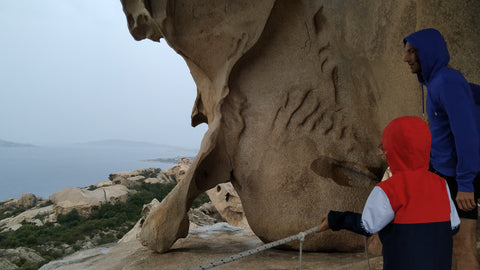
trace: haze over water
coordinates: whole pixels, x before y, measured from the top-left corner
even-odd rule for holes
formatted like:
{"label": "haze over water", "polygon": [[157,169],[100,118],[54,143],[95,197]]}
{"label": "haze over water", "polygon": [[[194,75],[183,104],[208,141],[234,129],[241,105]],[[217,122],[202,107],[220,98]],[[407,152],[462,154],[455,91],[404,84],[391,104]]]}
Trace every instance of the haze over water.
{"label": "haze over water", "polygon": [[32,193],[45,199],[52,194],[70,186],[77,187],[85,187],[103,181],[107,181],[109,174],[123,171],[127,171],[145,168],[160,168],[164,171],[176,165],[172,163],[146,162],[140,160],[163,158],[186,157],[194,157],[197,151],[192,149],[185,149],[158,145],[152,146],[89,145],[76,144],[76,145],[30,147],[0,147],[0,201],[10,198],[18,199],[24,193]]}

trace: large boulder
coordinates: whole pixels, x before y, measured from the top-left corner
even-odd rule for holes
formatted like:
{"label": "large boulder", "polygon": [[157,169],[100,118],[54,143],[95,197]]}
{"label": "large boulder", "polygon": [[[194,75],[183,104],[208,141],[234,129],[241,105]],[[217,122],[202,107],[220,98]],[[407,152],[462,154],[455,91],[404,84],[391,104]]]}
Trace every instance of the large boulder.
{"label": "large boulder", "polygon": [[18,206],[26,208],[29,208],[35,206],[37,202],[37,198],[34,194],[30,193],[25,193],[21,195],[18,201]]}
{"label": "large boulder", "polygon": [[157,207],[160,203],[155,197],[151,202],[143,206],[142,211],[142,216],[137,222],[132,229],[128,232],[118,241],[119,243],[132,241],[137,239],[137,236],[141,229],[141,226],[145,220],[145,218],[151,211]]}
{"label": "large boulder", "polygon": [[8,259],[4,258],[0,258],[0,269],[5,270],[13,270],[18,269],[18,266],[9,261]]}
{"label": "large boulder", "polygon": [[1,202],[0,203],[0,211],[5,212],[7,212],[15,210],[17,207],[18,209],[18,200],[16,200],[12,198],[9,198]]}
{"label": "large boulder", "polygon": [[90,190],[86,188],[69,187],[53,194],[48,199],[54,203],[53,208],[56,215],[62,214],[66,214],[75,209],[83,216],[87,216],[94,210],[99,208],[102,204],[107,203],[124,202],[128,199],[129,189],[123,185],[112,185]]}
{"label": "large boulder", "polygon": [[[443,33],[451,51],[452,65],[461,69],[469,81],[480,83],[479,63],[470,60],[480,58],[480,30],[479,25],[480,2],[444,1],[389,1],[249,0],[232,1],[160,0],[121,0],[130,32],[136,40],[148,38],[156,42],[163,38],[186,61],[197,87],[197,96],[192,112],[192,126],[207,123],[209,127],[203,139],[201,148],[184,178],[171,193],[145,220],[140,235],[143,244],[159,252],[165,252],[180,238],[188,234],[188,210],[195,196],[222,183],[230,181],[241,199],[249,225],[258,237],[267,243],[315,226],[330,209],[360,211],[372,187],[382,178],[387,164],[376,154],[383,128],[396,116],[422,114],[422,98],[418,81],[403,61],[403,37],[421,28],[436,27]],[[302,247],[308,250],[358,250],[363,248],[363,237],[344,231],[317,234],[308,238]],[[298,243],[290,243],[286,247],[298,249]]]}
{"label": "large boulder", "polygon": [[130,171],[121,172],[113,173],[109,175],[109,179],[115,184],[121,184],[131,188],[141,183],[141,181],[145,181],[151,183],[176,183],[175,174],[169,172],[165,172],[158,168],[147,168],[145,169],[141,169]]}

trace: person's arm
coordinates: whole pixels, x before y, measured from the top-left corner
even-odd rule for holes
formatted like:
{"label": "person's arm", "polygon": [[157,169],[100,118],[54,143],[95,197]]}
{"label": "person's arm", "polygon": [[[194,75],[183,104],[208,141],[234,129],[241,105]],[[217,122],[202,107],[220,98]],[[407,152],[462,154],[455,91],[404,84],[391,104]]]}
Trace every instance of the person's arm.
{"label": "person's arm", "polygon": [[360,234],[368,236],[375,234],[382,229],[393,220],[395,215],[393,211],[388,198],[384,191],[379,187],[375,187],[369,195],[362,214],[346,211],[347,212],[330,211],[328,214],[328,218],[324,217],[320,226],[318,232],[323,231],[329,228],[335,231],[342,229],[345,229]]}
{"label": "person's arm", "polygon": [[479,147],[478,142],[478,137],[473,109],[473,100],[471,92],[468,85],[452,84],[444,84],[441,93],[441,100],[448,116],[449,122],[454,138],[457,157],[456,179],[458,186],[458,191],[456,200],[459,208],[467,211],[473,209],[476,205],[473,192],[473,180],[477,173],[477,169],[480,159],[478,151]]}

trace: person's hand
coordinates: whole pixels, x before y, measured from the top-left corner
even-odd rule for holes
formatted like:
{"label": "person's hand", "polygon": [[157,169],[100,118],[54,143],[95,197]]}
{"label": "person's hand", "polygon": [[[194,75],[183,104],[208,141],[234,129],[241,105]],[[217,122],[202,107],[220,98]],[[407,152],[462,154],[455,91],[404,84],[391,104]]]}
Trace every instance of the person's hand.
{"label": "person's hand", "polygon": [[328,219],[328,215],[325,215],[321,220],[321,224],[320,224],[318,229],[317,229],[316,233],[319,233],[325,231],[329,229]]}
{"label": "person's hand", "polygon": [[464,192],[458,191],[456,199],[457,204],[460,210],[467,211],[473,210],[476,206],[476,204],[474,198],[474,193],[472,192]]}

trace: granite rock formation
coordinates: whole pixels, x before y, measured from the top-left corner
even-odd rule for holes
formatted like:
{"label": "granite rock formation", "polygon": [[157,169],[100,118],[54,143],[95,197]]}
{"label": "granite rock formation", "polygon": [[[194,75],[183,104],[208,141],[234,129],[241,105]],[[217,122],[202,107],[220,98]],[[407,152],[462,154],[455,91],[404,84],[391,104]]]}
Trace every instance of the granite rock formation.
{"label": "granite rock formation", "polygon": [[18,201],[18,205],[22,207],[27,208],[33,207],[37,203],[37,199],[35,195],[31,193],[25,193],[21,195]]}
{"label": "granite rock formation", "polygon": [[129,189],[124,185],[119,184],[98,188],[91,191],[87,188],[69,187],[50,195],[49,200],[53,202],[53,210],[57,216],[60,214],[66,214],[75,209],[83,216],[89,216],[93,210],[100,208],[101,204],[108,203],[114,203],[118,201],[125,202],[129,194]]}
{"label": "granite rock formation", "polygon": [[0,220],[0,232],[11,230],[16,230],[21,227],[23,222],[25,222],[39,226],[41,226],[48,222],[52,222],[56,221],[56,217],[53,211],[53,205],[48,206],[31,208],[15,216],[6,218]]}
{"label": "granite rock formation", "polygon": [[[176,183],[176,176],[175,172],[165,172],[160,169],[156,168],[147,168],[145,169],[141,169],[130,171],[114,173],[110,174],[109,177],[113,184],[121,184],[126,186],[130,188],[141,183],[139,180],[145,180],[150,179],[146,182],[155,183]],[[180,163],[176,165],[177,167]]]}
{"label": "granite rock formation", "polygon": [[[192,113],[192,127],[206,122],[209,128],[203,139],[201,148],[185,178],[177,186],[145,220],[140,235],[143,244],[159,252],[165,252],[179,239],[188,235],[187,212],[192,201],[202,192],[230,181],[238,193],[251,229],[264,243],[276,240],[315,226],[329,209],[360,211],[370,190],[381,178],[387,165],[376,154],[383,128],[391,119],[403,115],[421,115],[422,109],[420,86],[403,61],[403,37],[421,28],[434,27],[443,32],[451,52],[451,65],[462,70],[469,81],[480,83],[478,61],[470,61],[480,57],[480,35],[479,24],[480,2],[447,0],[398,1],[272,0],[207,1],[185,0],[121,0],[130,32],[135,39],[165,40],[186,62],[197,86],[197,96]],[[357,250],[363,247],[363,238],[348,232],[324,233],[308,238],[302,247],[308,250]],[[297,248],[299,243],[291,243],[288,248]]]}
{"label": "granite rock formation", "polygon": [[186,174],[192,163],[192,160],[188,158],[181,158],[177,163],[177,164],[169,169],[165,172],[167,175],[171,175],[175,176],[176,181],[179,182],[183,180]]}
{"label": "granite rock formation", "polygon": [[243,207],[240,198],[238,194],[230,183],[222,183],[224,184],[219,184],[215,187],[211,189],[206,191],[207,194],[216,210],[218,211],[224,221],[233,226],[245,229],[250,230],[250,227],[244,213]]}

